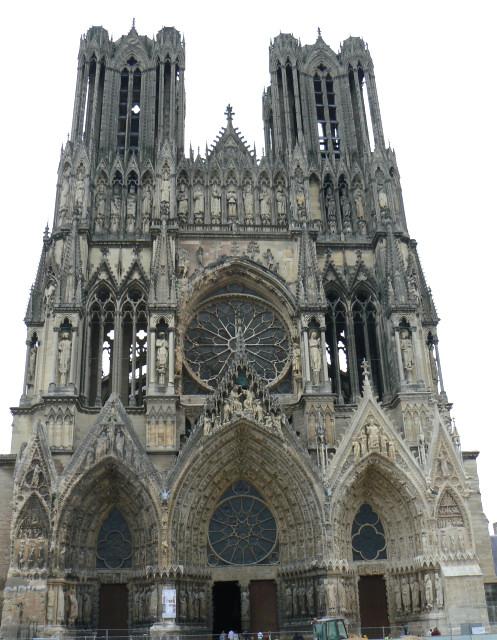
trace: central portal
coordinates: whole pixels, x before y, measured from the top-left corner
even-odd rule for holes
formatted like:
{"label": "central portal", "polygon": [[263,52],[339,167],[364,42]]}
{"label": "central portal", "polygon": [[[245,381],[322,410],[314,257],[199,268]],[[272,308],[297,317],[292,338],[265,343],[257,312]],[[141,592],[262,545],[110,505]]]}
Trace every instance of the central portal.
{"label": "central portal", "polygon": [[127,635],[128,625],[128,593],[127,586],[122,584],[103,584],[100,586],[99,599],[99,621],[98,625],[100,629],[107,629],[110,636],[118,636]]}
{"label": "central portal", "polygon": [[219,635],[223,630],[226,634],[231,630],[238,632],[244,631],[241,628],[241,606],[240,601],[241,595],[239,583],[232,581],[222,582],[215,582],[213,586],[213,635]]}

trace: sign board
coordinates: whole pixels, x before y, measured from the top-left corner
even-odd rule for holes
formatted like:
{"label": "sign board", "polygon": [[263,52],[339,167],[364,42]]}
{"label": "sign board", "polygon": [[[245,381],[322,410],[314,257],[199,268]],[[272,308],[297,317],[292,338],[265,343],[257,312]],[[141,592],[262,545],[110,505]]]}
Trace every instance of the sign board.
{"label": "sign board", "polygon": [[172,588],[162,588],[162,619],[176,619],[176,589]]}

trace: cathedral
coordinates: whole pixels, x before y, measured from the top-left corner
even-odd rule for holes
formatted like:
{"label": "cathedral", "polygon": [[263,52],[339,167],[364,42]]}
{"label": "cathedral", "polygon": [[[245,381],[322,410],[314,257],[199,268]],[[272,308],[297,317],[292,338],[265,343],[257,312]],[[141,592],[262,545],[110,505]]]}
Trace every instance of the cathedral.
{"label": "cathedral", "polygon": [[314,44],[304,46],[291,34],[279,34],[269,46],[270,83],[261,97],[265,145],[261,158],[244,140],[228,104],[219,135],[203,155],[185,151],[185,43],[176,28],[164,27],[151,39],[133,28],[115,42],[103,27],[92,27],[80,41],[72,131],[61,152],[52,229],[45,230],[39,266],[29,295],[24,382],[14,417],[11,453],[0,457],[1,638],[67,637],[102,629],[146,633],[155,638],[226,631],[278,631],[283,638],[309,630],[313,617],[344,617],[349,629],[376,638],[403,633],[426,634],[436,625],[443,633],[490,625],[487,603],[497,596],[497,581],[478,486],[475,452],[462,450],[443,382],[437,335],[438,317],[413,239],[409,237],[395,153],[385,145],[372,58],[362,38],[348,37],[335,54],[319,34]]}

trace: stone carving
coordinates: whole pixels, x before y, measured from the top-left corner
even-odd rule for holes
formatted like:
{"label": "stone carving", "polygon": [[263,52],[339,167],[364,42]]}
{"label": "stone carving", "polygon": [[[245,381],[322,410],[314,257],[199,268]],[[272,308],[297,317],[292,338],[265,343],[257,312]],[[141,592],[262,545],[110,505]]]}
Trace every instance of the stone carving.
{"label": "stone carving", "polygon": [[411,594],[412,608],[414,614],[420,611],[420,589],[418,580],[416,575],[411,577],[410,584]]}
{"label": "stone carving", "polygon": [[85,171],[83,165],[79,165],[77,172],[75,188],[75,207],[77,211],[82,212],[84,200],[85,188]]}
{"label": "stone carving", "polygon": [[67,595],[68,599],[68,626],[74,627],[76,620],[78,617],[78,601],[75,588],[70,588]]}
{"label": "stone carving", "polygon": [[357,221],[359,230],[362,236],[366,234],[366,223],[364,205],[363,189],[361,183],[357,183],[355,186],[353,195],[354,199],[356,214]]}
{"label": "stone carving", "polygon": [[414,356],[410,332],[406,329],[402,329],[399,334],[400,342],[400,346],[405,378],[409,382],[413,382],[414,362]]}
{"label": "stone carving", "polygon": [[396,612],[399,614],[403,613],[402,612],[402,599],[401,588],[399,582],[395,579],[394,586],[395,601],[396,607]]}
{"label": "stone carving", "polygon": [[195,224],[202,224],[204,220],[205,207],[204,202],[204,188],[202,184],[197,184],[194,189],[193,193],[194,209],[194,220]]}
{"label": "stone carving", "polygon": [[382,183],[378,184],[378,200],[381,212],[388,210],[388,199]]}
{"label": "stone carving", "polygon": [[62,181],[59,202],[59,214],[65,214],[68,210],[69,199],[70,187],[70,168],[66,167],[63,173],[62,177]]}
{"label": "stone carving", "polygon": [[321,382],[322,354],[320,337],[318,330],[311,330],[309,337],[309,353],[311,369],[311,373],[312,383],[318,386]]}
{"label": "stone carving", "polygon": [[343,231],[347,234],[352,233],[351,214],[351,210],[350,203],[348,196],[345,194],[341,196],[340,201],[342,216],[342,223]]}
{"label": "stone carving", "polygon": [[168,168],[164,166],[164,173],[161,184],[160,197],[161,205],[160,203],[161,215],[169,215],[170,209],[170,199],[171,183]]}
{"label": "stone carving", "polygon": [[301,175],[297,179],[296,198],[297,216],[300,221],[306,220],[307,218],[306,202],[303,181]]}
{"label": "stone carving", "polygon": [[269,270],[273,271],[274,267],[274,257],[270,249],[268,248],[266,252],[263,255],[265,259],[267,266]]}
{"label": "stone carving", "polygon": [[425,603],[426,608],[429,612],[433,609],[433,584],[431,579],[430,574],[425,574],[424,581]]}
{"label": "stone carving", "polygon": [[354,459],[356,462],[362,457],[373,451],[380,452],[394,460],[396,455],[395,444],[394,440],[389,440],[383,429],[375,423],[373,416],[369,415],[364,426],[358,434],[353,443],[352,447],[354,455]]}
{"label": "stone carving", "polygon": [[301,355],[300,344],[298,339],[293,343],[292,360],[293,374],[296,381],[301,381],[302,377]]}
{"label": "stone carving", "polygon": [[186,278],[188,274],[189,266],[190,261],[188,253],[185,249],[180,248],[178,252],[178,278]]}
{"label": "stone carving", "polygon": [[438,391],[438,380],[439,378],[438,373],[438,369],[435,354],[435,349],[434,344],[430,344],[428,348],[429,360],[430,366],[430,370],[433,386],[434,391]]}
{"label": "stone carving", "polygon": [[[437,512],[437,527],[440,529],[451,526],[454,527],[464,527],[464,521],[459,507],[453,496],[446,490],[441,497]],[[449,471],[447,471],[445,477],[449,477]],[[444,460],[447,465],[445,458],[441,457],[441,460]]]}
{"label": "stone carving", "polygon": [[136,193],[136,188],[134,184],[131,184],[127,199],[126,208],[126,228],[128,233],[132,233],[135,231],[136,219],[136,210],[137,206]]}
{"label": "stone carving", "polygon": [[168,341],[166,333],[160,333],[156,340],[156,370],[158,374],[158,382],[160,386],[166,384],[168,371]]}
{"label": "stone carving", "polygon": [[71,353],[72,346],[71,335],[68,331],[63,331],[60,336],[58,347],[58,361],[59,383],[62,387],[67,385],[68,381],[68,376],[70,371]]}
{"label": "stone carving", "polygon": [[177,212],[179,221],[183,224],[187,222],[188,208],[188,194],[184,183],[180,183],[177,196]]}
{"label": "stone carving", "polygon": [[232,221],[237,218],[237,195],[236,190],[234,186],[229,186],[226,197],[227,205],[228,218]]}
{"label": "stone carving", "polygon": [[119,230],[119,223],[121,211],[122,202],[120,185],[116,182],[113,186],[111,200],[110,223],[110,229],[111,233],[117,233]]}
{"label": "stone carving", "polygon": [[30,344],[29,349],[28,361],[27,378],[26,377],[27,384],[31,386],[34,385],[35,380],[36,366],[38,347],[35,342]]}
{"label": "stone carving", "polygon": [[220,224],[221,220],[221,190],[219,185],[217,182],[213,182],[211,186],[211,201],[210,205],[211,221],[212,224]]}
{"label": "stone carving", "polygon": [[247,589],[243,589],[241,593],[241,614],[242,618],[248,620],[250,615],[250,607],[249,592]]}
{"label": "stone carving", "polygon": [[150,228],[150,223],[152,215],[153,207],[153,192],[150,183],[146,183],[143,190],[142,205],[142,231],[147,234]]}
{"label": "stone carving", "polygon": [[286,196],[284,192],[282,184],[278,184],[275,196],[276,202],[276,207],[278,222],[280,224],[285,223],[287,216],[287,201]]}
{"label": "stone carving", "polygon": [[107,190],[105,185],[101,182],[98,187],[95,199],[95,232],[100,233],[104,230],[105,222],[106,193]]}
{"label": "stone carving", "polygon": [[260,207],[261,223],[266,226],[271,224],[271,213],[270,194],[267,185],[263,184],[260,191],[259,197],[260,203]]}
{"label": "stone carving", "polygon": [[243,190],[243,202],[245,218],[245,223],[249,225],[254,224],[254,199],[252,187],[251,183],[245,183]]}
{"label": "stone carving", "polygon": [[325,201],[326,213],[328,228],[331,234],[337,234],[337,226],[336,205],[335,198],[332,185],[328,183],[325,189]]}
{"label": "stone carving", "polygon": [[434,580],[435,584],[435,590],[436,604],[438,609],[443,609],[444,605],[444,599],[442,583],[440,576],[440,574],[436,571]]}
{"label": "stone carving", "polygon": [[322,616],[326,614],[326,592],[323,580],[321,578],[318,583],[317,592],[317,615]]}

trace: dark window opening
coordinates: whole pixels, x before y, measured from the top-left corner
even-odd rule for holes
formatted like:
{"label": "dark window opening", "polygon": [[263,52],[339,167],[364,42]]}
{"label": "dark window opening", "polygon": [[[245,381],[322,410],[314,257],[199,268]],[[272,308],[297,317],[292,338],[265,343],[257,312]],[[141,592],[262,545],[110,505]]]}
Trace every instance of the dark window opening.
{"label": "dark window opening", "polygon": [[313,79],[319,146],[322,157],[328,157],[332,153],[337,160],[340,156],[340,143],[333,81],[322,64]]}

